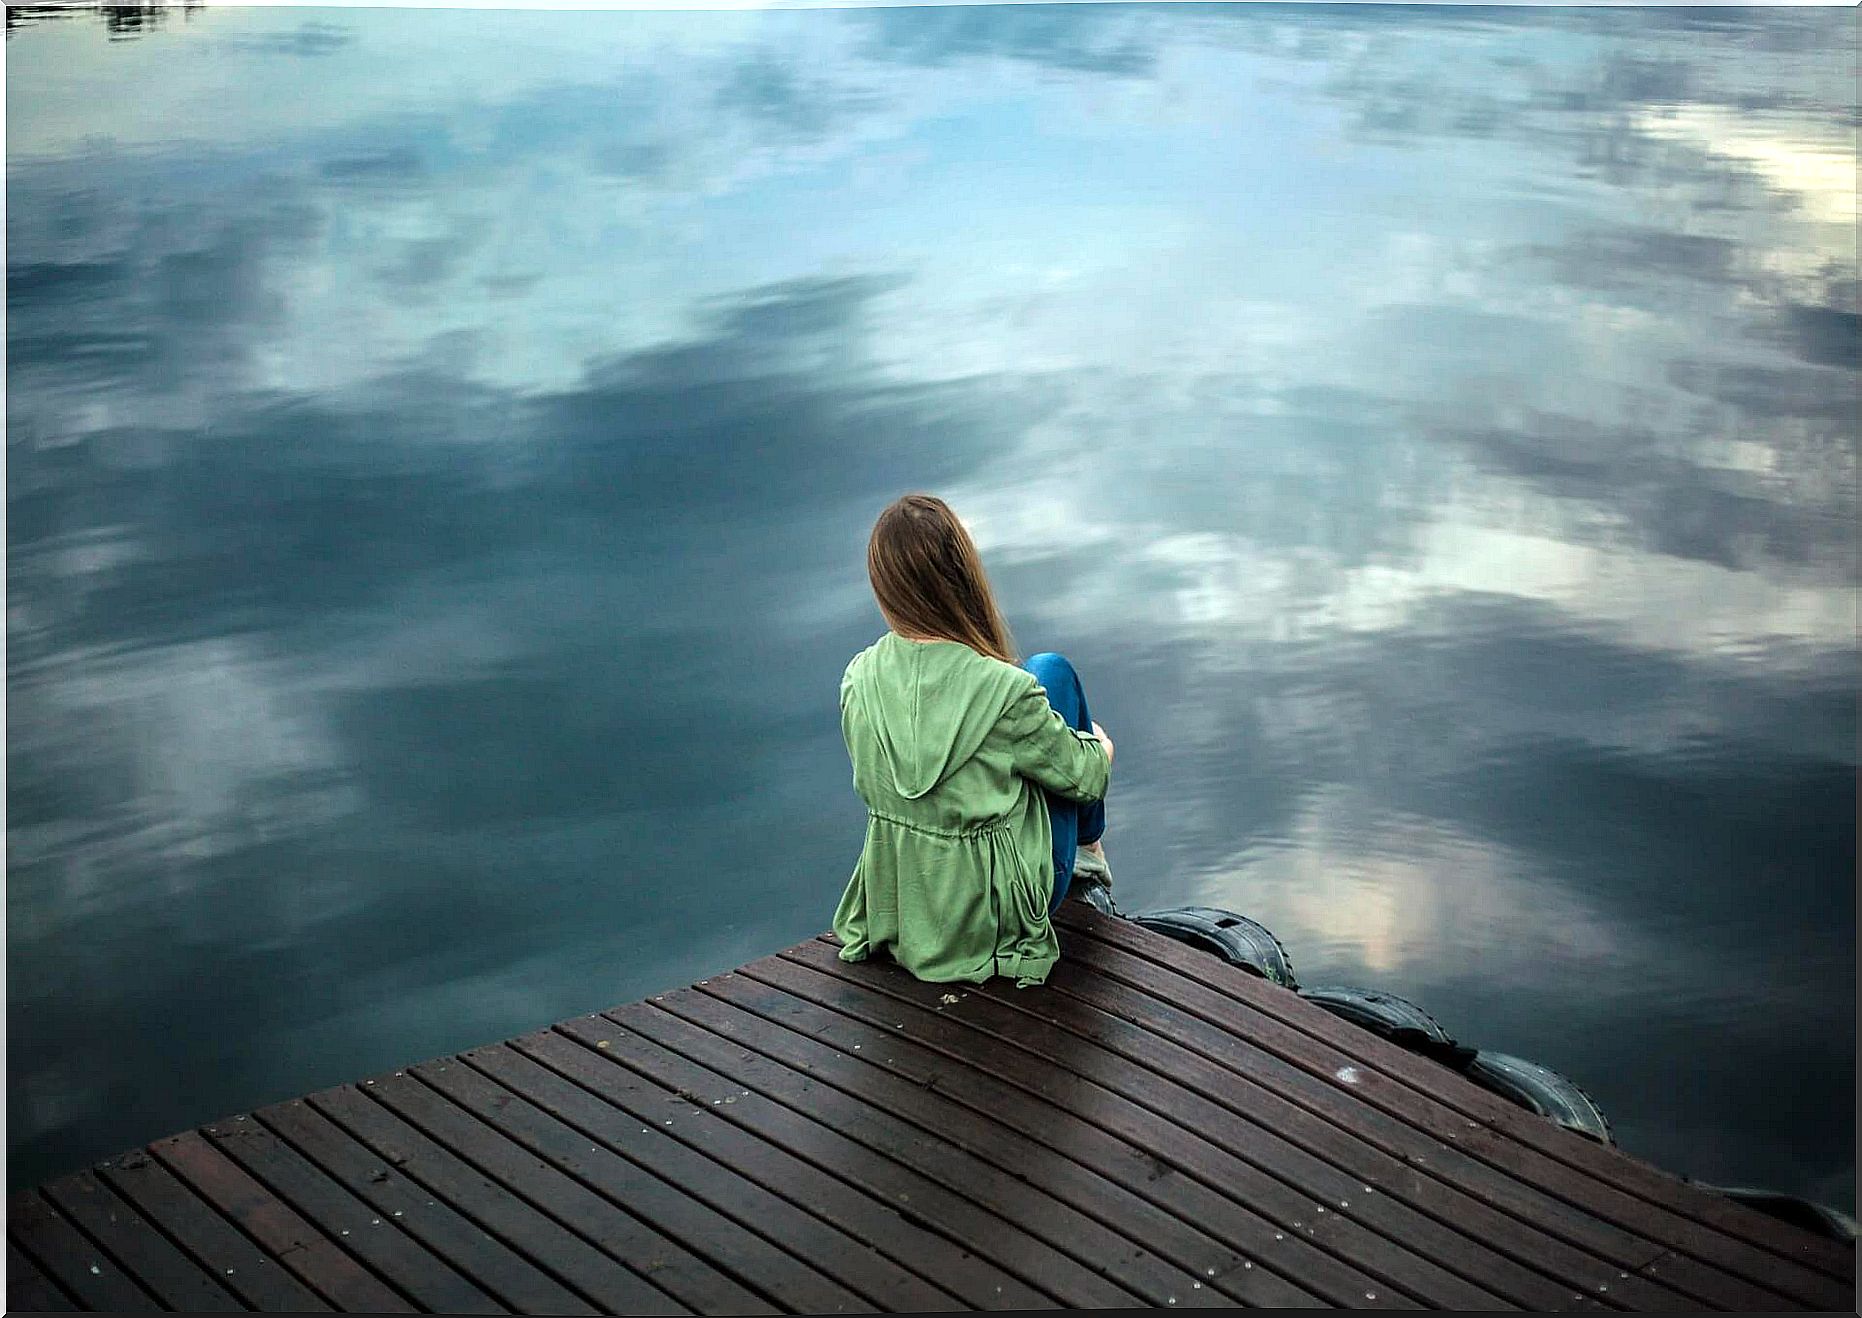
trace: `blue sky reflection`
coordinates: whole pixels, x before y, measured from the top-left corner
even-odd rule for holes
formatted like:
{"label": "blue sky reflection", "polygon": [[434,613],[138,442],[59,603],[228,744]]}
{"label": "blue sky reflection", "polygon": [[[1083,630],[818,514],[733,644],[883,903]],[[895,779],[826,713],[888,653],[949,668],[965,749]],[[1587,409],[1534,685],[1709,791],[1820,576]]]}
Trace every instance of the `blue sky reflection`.
{"label": "blue sky reflection", "polygon": [[1630,1148],[1677,1170],[1854,1202],[1856,35],[1854,10],[1593,11],[1097,5],[694,14],[204,8],[123,41],[81,16],[8,32],[9,908],[13,1168],[23,1181],[215,1115],[643,994],[803,938],[823,926],[858,845],[832,696],[844,660],[878,631],[859,552],[876,510],[904,488],[935,488],[971,519],[1025,647],[1072,653],[1121,749],[1111,847],[1128,908],[1210,900],[1265,920],[1308,975],[1404,992],[1472,1041],[1546,1061],[1598,1093]]}

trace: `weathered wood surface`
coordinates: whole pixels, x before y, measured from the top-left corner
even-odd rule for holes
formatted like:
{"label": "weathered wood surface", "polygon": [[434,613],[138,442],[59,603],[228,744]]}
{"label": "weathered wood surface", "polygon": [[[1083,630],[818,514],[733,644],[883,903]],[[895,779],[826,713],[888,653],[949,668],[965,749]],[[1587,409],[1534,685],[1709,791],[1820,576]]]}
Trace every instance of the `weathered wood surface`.
{"label": "weathered wood surface", "polygon": [[181,1134],[13,1198],[8,1219],[8,1309],[727,1314],[1123,1307],[1853,1310],[1855,1254],[1569,1133],[1270,984],[1157,934],[1070,903],[1062,917],[1065,958],[1044,990],[923,984],[889,964],[847,965],[819,939],[684,989]]}

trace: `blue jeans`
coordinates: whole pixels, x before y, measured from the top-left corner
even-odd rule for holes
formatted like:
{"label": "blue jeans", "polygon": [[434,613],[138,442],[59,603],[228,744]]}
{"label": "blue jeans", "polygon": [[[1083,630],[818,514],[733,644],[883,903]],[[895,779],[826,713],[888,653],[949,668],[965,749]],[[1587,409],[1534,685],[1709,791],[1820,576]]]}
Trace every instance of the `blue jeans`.
{"label": "blue jeans", "polygon": [[[1086,805],[1044,790],[1052,826],[1055,878],[1050,913],[1067,895],[1078,845],[1099,841],[1105,830],[1104,799]],[[1050,704],[1072,728],[1090,732],[1092,723],[1080,679],[1071,663],[1059,653],[1045,652],[1030,656],[1022,665],[1042,684]]]}

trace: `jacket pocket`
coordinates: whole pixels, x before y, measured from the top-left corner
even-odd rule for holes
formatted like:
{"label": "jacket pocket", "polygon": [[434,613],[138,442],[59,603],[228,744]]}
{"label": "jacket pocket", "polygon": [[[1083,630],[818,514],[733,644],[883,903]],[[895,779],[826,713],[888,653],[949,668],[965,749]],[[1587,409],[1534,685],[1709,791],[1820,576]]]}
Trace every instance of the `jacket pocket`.
{"label": "jacket pocket", "polygon": [[1015,916],[1020,928],[1014,932],[1021,938],[1038,931],[1048,922],[1048,908],[1052,893],[1052,881],[1045,885],[1040,882],[1039,866],[1031,868],[1013,843],[1005,839],[1004,846],[1011,859],[1009,887]]}

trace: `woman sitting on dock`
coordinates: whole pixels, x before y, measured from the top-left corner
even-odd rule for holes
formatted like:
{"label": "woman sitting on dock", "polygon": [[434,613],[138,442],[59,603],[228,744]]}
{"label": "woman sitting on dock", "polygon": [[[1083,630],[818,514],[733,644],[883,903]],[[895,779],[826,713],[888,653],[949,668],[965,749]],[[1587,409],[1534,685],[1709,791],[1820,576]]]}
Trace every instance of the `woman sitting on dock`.
{"label": "woman sitting on dock", "polygon": [[938,498],[912,493],[882,512],[868,541],[868,575],[888,632],[849,662],[840,687],[842,725],[857,791],[869,808],[865,845],[833,920],[843,959],[855,962],[882,951],[923,980],[981,982],[994,975],[1013,976],[1022,987],[1043,983],[1060,952],[1050,918],[1078,872],[1080,882],[1111,883],[1100,844],[1113,743],[1090,717],[1079,677],[1063,655],[1043,652],[1019,665],[973,540],[951,509]]}

